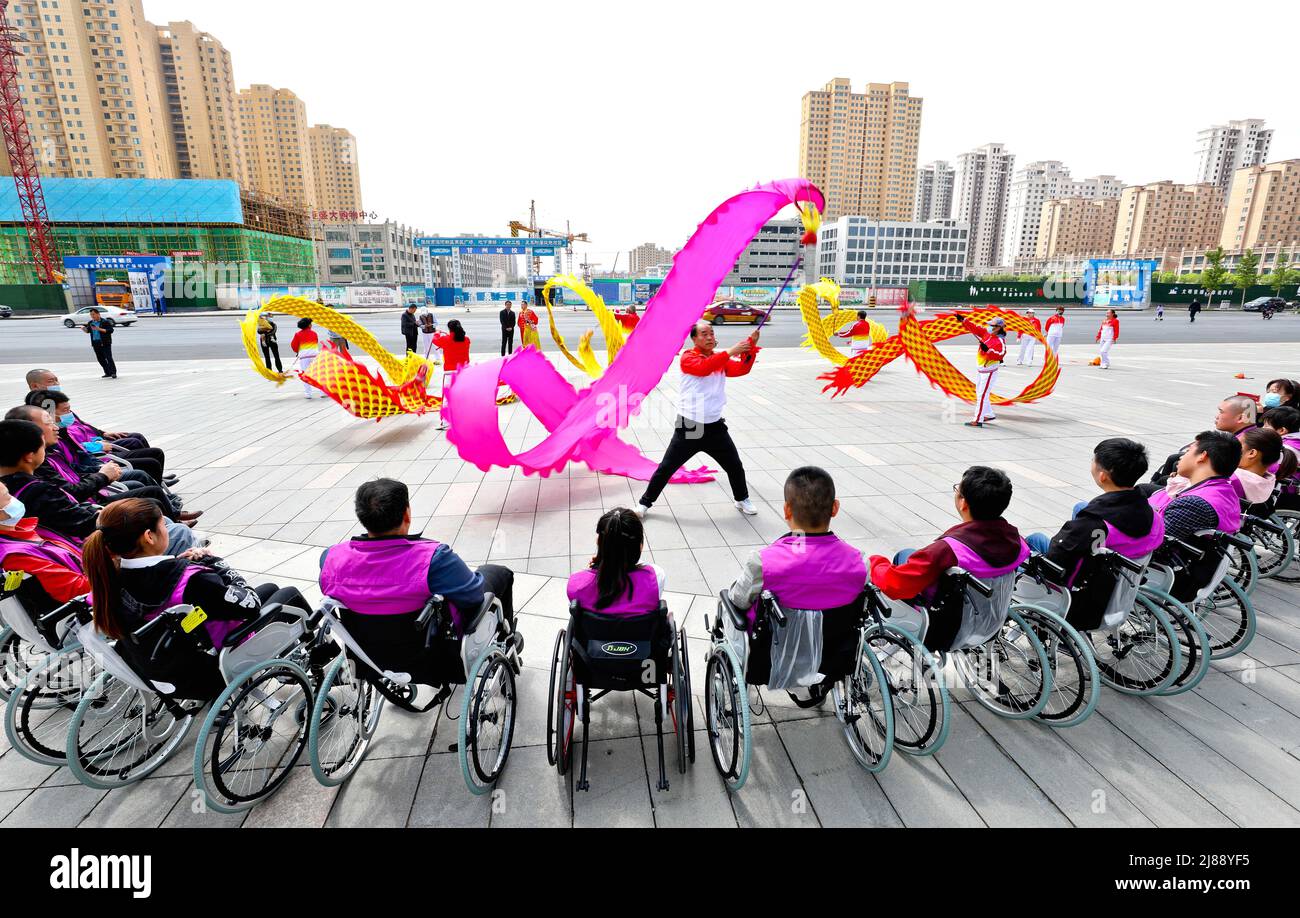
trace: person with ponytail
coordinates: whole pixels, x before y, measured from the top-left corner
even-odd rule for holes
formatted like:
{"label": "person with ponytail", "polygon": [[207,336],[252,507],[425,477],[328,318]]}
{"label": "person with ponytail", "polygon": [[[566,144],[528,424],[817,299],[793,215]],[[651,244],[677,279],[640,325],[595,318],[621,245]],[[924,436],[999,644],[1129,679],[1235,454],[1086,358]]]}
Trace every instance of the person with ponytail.
{"label": "person with ponytail", "polygon": [[[1271,502],[1277,481],[1293,477],[1297,467],[1297,456],[1290,450],[1284,448],[1282,438],[1277,432],[1266,427],[1257,427],[1249,430],[1242,436],[1242,455],[1232,480],[1233,486],[1244,506],[1260,509],[1257,515],[1270,516],[1273,508]],[[1255,513],[1254,508],[1247,511]]]}
{"label": "person with ponytail", "polygon": [[597,542],[596,553],[588,567],[572,574],[568,580],[567,595],[571,601],[576,600],[584,610],[610,615],[635,615],[655,611],[664,592],[665,574],[660,567],[640,562],[644,539],[642,520],[629,508],[616,508],[599,517],[596,528]]}
{"label": "person with ponytail", "polygon": [[22,572],[29,575],[18,589],[17,594],[31,613],[39,615],[90,591],[90,584],[83,572],[79,548],[55,535],[39,529],[35,518],[28,516],[23,502],[12,496],[4,484],[0,482],[0,573]]}
{"label": "person with ponytail", "polygon": [[[164,517],[155,501],[126,498],[103,509],[95,530],[83,545],[83,564],[91,585],[95,628],[111,639],[121,639],[172,606],[187,604],[202,609],[206,616],[204,627],[213,647],[221,647],[227,635],[260,614],[265,604],[278,603],[311,612],[311,607],[295,587],[281,588],[271,583],[250,587],[243,577],[206,549],[192,549],[177,557],[168,553],[168,536]],[[186,683],[199,676],[209,687],[213,676],[219,681],[215,657],[202,654],[203,673],[188,673]],[[188,657],[162,663],[170,671],[181,673],[196,666],[196,659]]]}
{"label": "person with ponytail", "polygon": [[444,373],[450,373],[455,371],[469,363],[470,340],[458,319],[452,319],[447,324],[447,332],[433,335],[433,344],[444,352]]}

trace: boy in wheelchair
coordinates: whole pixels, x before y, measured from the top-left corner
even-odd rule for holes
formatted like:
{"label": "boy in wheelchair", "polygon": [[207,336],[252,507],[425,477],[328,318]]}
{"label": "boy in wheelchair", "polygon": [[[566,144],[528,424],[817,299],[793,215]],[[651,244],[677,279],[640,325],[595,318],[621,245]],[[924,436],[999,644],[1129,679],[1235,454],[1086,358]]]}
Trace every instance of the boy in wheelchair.
{"label": "boy in wheelchair", "polygon": [[1098,443],[1094,450],[1090,474],[1103,493],[1077,508],[1074,516],[1051,539],[1039,532],[1025,538],[1030,547],[1065,574],[1060,585],[1072,590],[1067,621],[1080,630],[1094,630],[1102,626],[1121,573],[1097,549],[1102,547],[1143,565],[1164,541],[1164,521],[1135,486],[1148,468],[1147,450],[1138,442],[1123,438],[1111,438]]}
{"label": "boy in wheelchair", "polygon": [[[721,595],[725,605],[730,604],[734,623],[743,618],[750,643],[745,670],[746,681],[753,685],[773,685],[790,689],[807,689],[807,700],[791,691],[790,695],[800,705],[822,702],[834,680],[853,670],[859,626],[867,583],[867,564],[863,553],[832,533],[829,525],[840,509],[832,477],[820,467],[806,466],[793,470],[785,481],[783,513],[791,531],[768,546],[751,552],[734,584]],[[789,654],[773,647],[771,628],[757,629],[761,603],[770,596],[782,617]],[[820,659],[811,653],[820,643]],[[800,638],[799,629],[813,629]]]}
{"label": "boy in wheelchair", "polygon": [[[250,588],[243,577],[205,549],[193,549],[176,558],[167,553],[168,537],[163,514],[156,501],[128,498],[111,504],[100,513],[96,530],[86,539],[83,554],[86,573],[91,585],[95,629],[101,635],[118,641],[117,650],[138,670],[152,679],[176,686],[175,697],[200,700],[214,699],[225,687],[216,656],[206,651],[225,646],[228,637],[261,614],[264,605],[278,604],[297,607],[309,615],[313,610],[295,587],[280,589],[273,583]],[[149,647],[136,646],[126,637],[174,606],[191,605],[205,616],[192,641],[179,641],[172,630],[165,628],[155,631],[157,643]]]}
{"label": "boy in wheelchair", "polygon": [[1002,517],[1012,498],[1012,485],[1005,473],[989,467],[975,466],[966,469],[960,482],[954,485],[954,508],[962,521],[925,548],[900,550],[892,561],[882,556],[870,557],[871,582],[890,598],[929,607],[928,625],[922,644],[931,651],[947,651],[962,643],[963,634],[977,625],[965,620],[963,591],[953,591],[952,602],[937,603],[941,579],[948,570],[958,567],[976,578],[1005,583],[1006,589],[997,590],[988,605],[995,615],[1000,610],[1004,618],[1009,603],[1011,577],[1031,552],[1016,528]]}
{"label": "boy in wheelchair", "polygon": [[[516,631],[512,598],[513,572],[500,565],[484,565],[472,572],[448,545],[410,533],[412,518],[408,486],[393,479],[382,478],[361,484],[355,495],[355,513],[367,533],[326,549],[321,556],[320,584],[323,595],[345,606],[339,615],[346,629],[376,665],[390,672],[410,674],[413,684],[441,686],[448,682],[447,665],[459,666],[458,650],[434,641],[437,623],[422,611],[436,595],[448,600],[452,632],[458,638],[474,631],[484,607],[485,594],[491,593],[500,601],[511,638],[520,646],[523,641]],[[450,656],[439,651],[455,651]]]}
{"label": "boy in wheelchair", "polygon": [[[1167,538],[1166,545],[1156,552],[1156,560],[1179,570],[1169,593],[1181,601],[1190,601],[1218,576],[1227,550],[1226,542],[1241,529],[1243,520],[1240,499],[1231,479],[1242,458],[1242,445],[1238,438],[1220,430],[1200,432],[1190,447],[1179,458],[1175,476],[1166,488],[1150,496],[1150,503],[1156,514],[1163,518]],[[1183,557],[1176,546],[1180,541],[1199,549],[1200,557]]]}

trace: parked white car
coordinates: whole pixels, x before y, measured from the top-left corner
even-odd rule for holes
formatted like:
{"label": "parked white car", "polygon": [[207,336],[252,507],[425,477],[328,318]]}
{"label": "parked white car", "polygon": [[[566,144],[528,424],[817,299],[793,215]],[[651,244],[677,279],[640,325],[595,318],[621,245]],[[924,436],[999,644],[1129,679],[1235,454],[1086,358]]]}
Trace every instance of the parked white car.
{"label": "parked white car", "polygon": [[63,325],[68,328],[73,328],[86,325],[90,320],[90,313],[92,308],[96,308],[102,317],[111,320],[115,326],[130,327],[138,318],[134,312],[117,307],[109,306],[100,306],[98,307],[85,307],[67,316],[63,321]]}

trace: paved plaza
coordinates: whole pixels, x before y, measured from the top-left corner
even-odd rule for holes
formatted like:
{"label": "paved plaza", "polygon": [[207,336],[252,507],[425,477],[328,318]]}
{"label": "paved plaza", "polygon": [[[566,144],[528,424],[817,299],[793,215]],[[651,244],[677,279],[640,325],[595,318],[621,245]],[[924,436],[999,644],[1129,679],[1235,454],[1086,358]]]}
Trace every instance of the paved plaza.
{"label": "paved plaza", "polygon": [[[359,532],[351,507],[356,485],[382,475],[411,485],[416,528],[451,545],[471,564],[492,561],[516,570],[515,599],[526,644],[514,747],[497,795],[472,798],[459,775],[455,722],[386,708],[368,759],[343,788],[322,788],[304,762],[277,796],[245,815],[204,813],[192,784],[193,749],[183,748],[156,775],[130,788],[107,793],[80,786],[67,770],[35,765],[0,743],[0,826],[1300,826],[1300,588],[1266,581],[1255,592],[1259,632],[1245,653],[1223,661],[1190,694],[1150,700],[1103,690],[1097,710],[1084,724],[1064,731],[995,717],[956,688],[951,736],[934,758],[913,759],[896,750],[886,771],[872,776],[855,765],[832,716],[794,707],[782,693],[752,694],[754,757],[749,783],[735,796],[725,790],[699,734],[697,763],[684,777],[670,767],[671,790],[655,790],[654,716],[646,699],[612,695],[593,708],[589,792],[577,792],[547,764],[545,744],[547,673],[554,637],[567,618],[565,579],[594,553],[594,523],[605,509],[634,504],[641,484],[574,466],[544,481],[499,468],[485,474],[461,461],[431,417],[359,422],[325,399],[306,400],[296,382],[278,388],[254,375],[246,360],[155,362],[119,359],[121,379],[105,382],[93,362],[53,364],[81,416],[115,430],[141,430],[166,451],[188,509],[202,509],[213,549],[254,582],[297,586],[314,601],[320,549]],[[730,381],[726,417],[745,462],[759,516],[746,518],[733,509],[726,482],[670,487],[647,520],[646,557],[668,571],[669,606],[690,637],[695,689],[703,684],[706,619],[750,550],[782,534],[781,484],[791,468],[812,462],[832,471],[843,506],[834,532],[873,554],[926,544],[955,522],[951,487],[968,464],[991,464],[1008,472],[1016,490],[1008,517],[1025,532],[1055,532],[1076,502],[1094,494],[1088,459],[1098,439],[1124,434],[1144,441],[1156,463],[1213,422],[1216,403],[1228,393],[1262,391],[1267,380],[1300,364],[1300,344],[1119,344],[1108,372],[1086,365],[1095,352],[1084,344],[1063,347],[1064,372],[1055,394],[1037,406],[1002,408],[996,428],[967,429],[968,406],[948,402],[900,359],[864,388],[832,401],[814,377],[830,367],[807,350],[765,348],[751,377]],[[669,436],[677,372],[672,370],[624,437],[657,459]],[[544,431],[523,405],[500,410],[506,440],[516,452],[539,441]],[[6,347],[0,354],[0,377],[12,405],[20,402],[29,361]],[[1036,371],[1011,366],[1002,371],[1001,392],[1018,392]],[[944,348],[966,370],[973,345]],[[696,697],[696,727],[704,723],[702,698]]]}

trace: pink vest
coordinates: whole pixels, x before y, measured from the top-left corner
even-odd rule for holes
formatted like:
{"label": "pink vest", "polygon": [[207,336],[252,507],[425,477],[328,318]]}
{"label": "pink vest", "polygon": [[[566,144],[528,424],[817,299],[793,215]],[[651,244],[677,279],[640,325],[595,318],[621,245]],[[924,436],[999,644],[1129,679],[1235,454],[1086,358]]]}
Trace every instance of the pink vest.
{"label": "pink vest", "polygon": [[1165,532],[1164,518],[1160,513],[1156,513],[1149,533],[1144,536],[1130,537],[1108,522],[1106,524],[1107,532],[1105,547],[1129,559],[1143,558],[1151,554],[1163,543]]}
{"label": "pink vest", "polygon": [[[169,608],[187,603],[184,595],[189,582],[193,577],[203,572],[205,568],[194,564],[186,564],[174,589],[166,602],[160,607],[145,617],[149,621]],[[203,626],[210,638],[214,647],[220,649],[224,644],[226,636],[246,623],[244,621],[230,620],[207,620]]]}
{"label": "pink vest", "polygon": [[606,615],[634,615],[643,614],[657,610],[660,599],[657,575],[653,569],[645,566],[639,566],[628,574],[631,589],[629,593],[624,593],[615,602],[603,608],[596,608],[599,594],[597,572],[592,569],[581,570],[572,574],[568,581],[567,594],[571,601],[576,600],[583,609]]}
{"label": "pink vest", "polygon": [[[328,550],[320,579],[322,593],[361,615],[399,615],[419,612],[429,599],[428,574],[431,558],[442,543],[421,539],[388,538],[374,540],[356,539],[333,546]],[[459,617],[453,607],[453,619],[459,626]]]}
{"label": "pink vest", "polygon": [[863,593],[867,580],[867,568],[861,552],[832,534],[821,535],[785,535],[760,551],[764,590],[770,590],[781,604],[789,608],[825,611],[842,607],[854,601]]}
{"label": "pink vest", "polygon": [[98,438],[100,435],[78,418],[67,429],[69,434],[76,443],[82,444]]}
{"label": "pink vest", "polygon": [[1218,517],[1218,527],[1222,532],[1235,533],[1240,530],[1242,519],[1239,498],[1229,478],[1211,478],[1188,488],[1176,495],[1171,495],[1165,490],[1157,492],[1150,497],[1149,502],[1162,520],[1167,507],[1176,498],[1190,495],[1202,498],[1214,509]]}
{"label": "pink vest", "polygon": [[1020,540],[1020,551],[1015,561],[1008,565],[997,567],[992,566],[966,544],[953,537],[946,537],[942,539],[953,551],[961,568],[979,579],[995,579],[1015,572],[1031,554],[1030,549],[1023,539]]}

